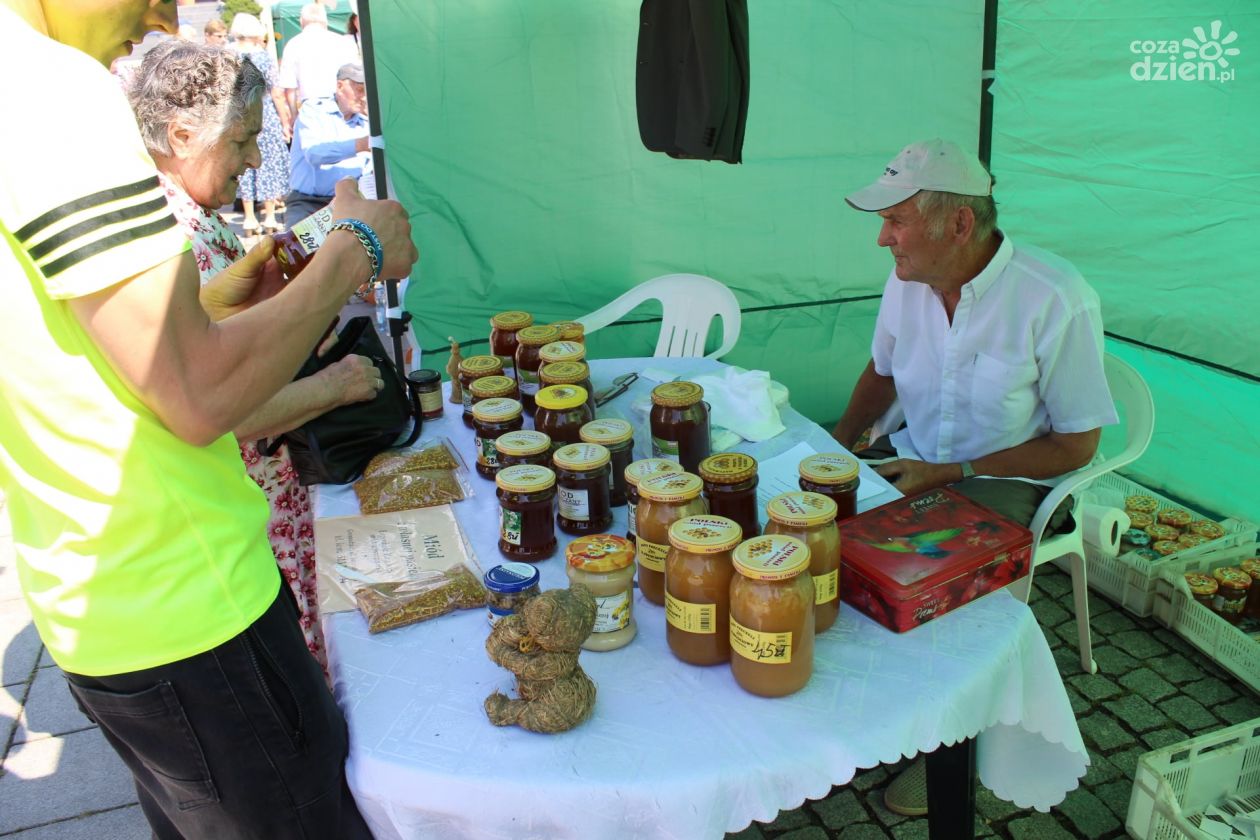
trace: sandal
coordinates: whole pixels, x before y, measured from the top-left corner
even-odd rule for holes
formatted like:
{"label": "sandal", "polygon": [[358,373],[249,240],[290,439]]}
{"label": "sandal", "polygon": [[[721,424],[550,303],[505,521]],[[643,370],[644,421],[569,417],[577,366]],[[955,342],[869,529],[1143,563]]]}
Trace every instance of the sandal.
{"label": "sandal", "polygon": [[280,233],[284,231],[284,226],[277,222],[272,222],[270,223],[263,223],[262,228],[263,232],[270,235]]}
{"label": "sandal", "polygon": [[248,238],[257,237],[260,233],[260,229],[257,225],[251,226],[247,225],[243,225],[242,229],[243,231],[243,237]]}
{"label": "sandal", "polygon": [[888,810],[901,815],[913,817],[926,815],[928,811],[927,801],[926,764],[923,756],[919,756],[899,774],[884,791],[884,803]]}

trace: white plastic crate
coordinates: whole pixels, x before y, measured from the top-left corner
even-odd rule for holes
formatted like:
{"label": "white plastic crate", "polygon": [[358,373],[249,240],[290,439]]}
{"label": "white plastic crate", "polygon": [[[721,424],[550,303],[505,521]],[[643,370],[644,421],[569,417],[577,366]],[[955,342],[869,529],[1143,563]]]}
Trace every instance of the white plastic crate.
{"label": "white plastic crate", "polygon": [[[1151,561],[1131,553],[1113,557],[1106,556],[1086,541],[1085,546],[1089,585],[1135,615],[1143,617],[1152,615],[1155,581],[1159,578],[1161,570],[1178,561],[1210,554],[1220,550],[1255,543],[1257,525],[1228,518],[1220,523],[1227,533],[1222,538]],[[1101,476],[1082,493],[1084,501],[1123,509],[1126,497],[1139,494],[1153,496],[1159,503],[1159,510],[1184,506],[1117,474],[1109,473]],[[1190,508],[1185,508],[1198,518],[1209,518]]]}
{"label": "white plastic crate", "polygon": [[1242,800],[1242,810],[1247,811],[1260,806],[1260,719],[1187,740],[1143,755],[1139,758],[1126,821],[1129,836],[1143,840],[1211,840],[1211,836],[1198,827],[1203,810],[1231,798]]}

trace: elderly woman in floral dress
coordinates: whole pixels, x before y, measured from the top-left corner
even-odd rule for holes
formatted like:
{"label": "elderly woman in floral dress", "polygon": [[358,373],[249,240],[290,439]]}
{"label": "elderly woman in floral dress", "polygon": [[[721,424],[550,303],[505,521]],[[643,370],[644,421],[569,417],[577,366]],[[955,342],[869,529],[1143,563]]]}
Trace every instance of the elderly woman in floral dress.
{"label": "elderly woman in floral dress", "polygon": [[[257,136],[261,128],[265,79],[256,67],[232,51],[172,39],[150,50],[131,82],[129,94],[144,141],[158,168],[169,205],[190,239],[203,284],[244,255],[244,248],[216,209],[233,201],[241,173],[260,164]],[[308,646],[323,666],[326,662],[321,631],[317,620],[313,520],[308,492],[299,484],[286,447],[271,456],[262,456],[254,442],[287,431],[338,406],[372,398],[384,385],[375,366],[365,357],[351,355],[315,375],[290,383],[235,431],[248,472],[265,492],[271,507],[269,535],[275,557],[296,598]]]}

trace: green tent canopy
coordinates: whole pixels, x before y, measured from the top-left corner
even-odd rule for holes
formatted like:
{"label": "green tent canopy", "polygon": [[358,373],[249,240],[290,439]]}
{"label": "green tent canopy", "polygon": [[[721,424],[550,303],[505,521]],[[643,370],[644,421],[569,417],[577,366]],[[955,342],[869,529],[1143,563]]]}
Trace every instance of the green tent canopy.
{"label": "green tent canopy", "polygon": [[[289,40],[301,32],[300,15],[302,7],[308,4],[311,0],[280,0],[271,6],[273,24],[277,39],[277,48],[279,55],[283,58],[283,51]],[[327,12],[330,31],[346,34],[352,10],[349,0],[336,0],[335,9],[328,3],[324,4],[330,7]]]}

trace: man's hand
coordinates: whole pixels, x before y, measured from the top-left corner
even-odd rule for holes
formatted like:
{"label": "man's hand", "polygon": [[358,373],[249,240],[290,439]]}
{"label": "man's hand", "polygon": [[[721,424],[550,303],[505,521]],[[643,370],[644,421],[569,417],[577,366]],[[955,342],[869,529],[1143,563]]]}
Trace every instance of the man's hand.
{"label": "man's hand", "polygon": [[874,467],[877,473],[891,482],[897,490],[908,496],[953,483],[961,479],[961,470],[958,464],[934,464],[912,459],[897,459]]}
{"label": "man's hand", "polygon": [[263,238],[240,260],[214,277],[201,288],[200,295],[201,305],[212,321],[220,321],[276,294],[283,286],[285,281],[277,263],[272,259],[275,249],[274,240],[269,236]]}
{"label": "man's hand", "polygon": [[337,183],[335,196],[331,204],[333,219],[354,218],[364,222],[375,231],[381,243],[384,261],[380,272],[381,279],[395,279],[408,277],[419,256],[411,238],[411,226],[406,212],[398,202],[390,200],[371,200],[363,197],[354,179],[343,179]]}

